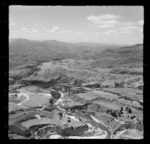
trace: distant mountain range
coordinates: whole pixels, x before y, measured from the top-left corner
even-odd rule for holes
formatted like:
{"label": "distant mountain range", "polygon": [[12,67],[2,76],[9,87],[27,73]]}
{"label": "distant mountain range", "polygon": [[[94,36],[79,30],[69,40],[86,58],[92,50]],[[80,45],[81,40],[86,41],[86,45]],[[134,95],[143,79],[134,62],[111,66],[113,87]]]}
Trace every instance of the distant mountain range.
{"label": "distant mountain range", "polygon": [[[143,58],[142,56],[143,46],[142,44],[131,46],[123,47],[119,45],[111,44],[86,43],[85,42],[75,43],[70,43],[53,40],[48,40],[42,41],[22,39],[10,39],[9,42],[9,68],[13,68],[20,65],[26,64],[30,64],[34,62],[42,62],[55,60],[68,59],[91,59],[89,58],[95,59],[95,62],[91,65],[100,66],[104,66],[106,64],[103,63],[107,63],[106,66],[106,68],[109,64],[108,63],[111,63],[110,66],[112,65],[113,66],[119,59],[120,63],[120,65],[126,63],[130,62],[135,63],[139,62],[141,63]],[[123,58],[124,59],[120,61],[121,58]]]}

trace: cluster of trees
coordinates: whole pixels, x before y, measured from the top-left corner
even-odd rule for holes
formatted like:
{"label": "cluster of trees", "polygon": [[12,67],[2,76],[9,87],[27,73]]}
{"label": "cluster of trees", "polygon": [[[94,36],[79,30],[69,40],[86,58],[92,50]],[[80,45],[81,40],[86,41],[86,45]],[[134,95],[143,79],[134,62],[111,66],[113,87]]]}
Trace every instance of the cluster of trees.
{"label": "cluster of trees", "polygon": [[58,115],[59,115],[59,119],[62,120],[63,116],[62,112],[59,112]]}
{"label": "cluster of trees", "polygon": [[133,119],[137,117],[133,115],[132,117],[131,115],[131,119]]}
{"label": "cluster of trees", "polygon": [[[112,116],[116,118],[121,117],[121,115],[122,115],[124,110],[122,106],[120,109],[121,110],[114,110],[108,109],[106,112],[106,113],[111,115]],[[131,108],[127,107],[125,109],[126,112],[131,113],[132,113],[132,112]]]}
{"label": "cluster of trees", "polygon": [[50,99],[49,102],[52,106],[55,102],[54,99]]}
{"label": "cluster of trees", "polygon": [[58,99],[62,96],[61,95],[59,92],[55,91],[51,91],[51,94],[54,99]]}
{"label": "cluster of trees", "polygon": [[120,88],[124,87],[124,82],[115,82],[115,87]]}
{"label": "cluster of trees", "polygon": [[79,87],[83,86],[82,85],[82,80],[79,80],[75,79],[74,82],[74,86]]}
{"label": "cluster of trees", "polygon": [[88,126],[80,126],[75,128],[73,127],[68,127],[62,130],[61,133],[62,136],[81,136],[85,133],[83,132],[88,130]]}
{"label": "cluster of trees", "polygon": [[137,120],[136,126],[136,130],[137,129],[141,131],[143,131],[143,121]]}
{"label": "cluster of trees", "polygon": [[15,134],[20,135],[26,137],[30,137],[31,135],[30,131],[26,129],[24,129],[24,130],[19,127],[15,125],[11,125],[10,124],[8,133],[11,134]]}
{"label": "cluster of trees", "polygon": [[15,112],[13,111],[11,111],[10,114],[15,114]]}
{"label": "cluster of trees", "polygon": [[49,106],[44,108],[43,110],[46,111],[50,112],[54,110],[55,110],[55,106],[53,105],[49,105]]}
{"label": "cluster of trees", "polygon": [[128,123],[126,124],[122,124],[119,128],[114,131],[114,136],[117,132],[122,131],[126,129],[135,129],[136,127],[137,126],[133,123]]}
{"label": "cluster of trees", "polygon": [[116,118],[121,117],[121,114],[119,110],[112,110],[108,109],[106,112],[106,113],[111,115],[112,116]]}
{"label": "cluster of trees", "polygon": [[126,112],[131,113],[132,113],[132,112],[131,108],[127,107],[126,106],[126,110],[125,108]]}

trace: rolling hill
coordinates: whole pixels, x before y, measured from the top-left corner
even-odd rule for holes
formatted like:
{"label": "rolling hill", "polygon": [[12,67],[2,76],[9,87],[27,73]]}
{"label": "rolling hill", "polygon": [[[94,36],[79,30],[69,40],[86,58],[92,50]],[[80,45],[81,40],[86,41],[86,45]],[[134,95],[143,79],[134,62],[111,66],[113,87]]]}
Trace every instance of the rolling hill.
{"label": "rolling hill", "polygon": [[[86,58],[91,58],[91,57],[93,54],[93,49],[99,52],[106,48],[115,48],[116,46],[117,45],[102,44],[98,44],[80,43],[68,43],[54,40],[36,41],[24,39],[10,39],[9,42],[9,68],[12,68],[21,65],[29,63],[38,62],[42,62],[54,60],[59,59],[65,59],[72,58],[81,59],[85,57]],[[83,52],[86,51],[85,53]]]}
{"label": "rolling hill", "polygon": [[93,67],[101,67],[105,68],[120,67],[135,67],[133,68],[139,67],[143,67],[143,44],[138,44],[136,45],[124,47],[113,49],[108,49],[102,52],[94,54],[92,57],[95,61],[92,64]]}
{"label": "rolling hill", "polygon": [[143,62],[143,45],[141,44],[130,46],[123,47],[118,45],[112,44],[99,44],[80,42],[82,43],[70,43],[53,40],[38,41],[23,39],[10,39],[9,42],[9,68],[11,69],[21,65],[35,63],[40,63],[48,61],[66,59],[94,59],[95,61],[91,63],[91,66],[96,67],[121,67],[119,66],[128,67],[141,67]]}

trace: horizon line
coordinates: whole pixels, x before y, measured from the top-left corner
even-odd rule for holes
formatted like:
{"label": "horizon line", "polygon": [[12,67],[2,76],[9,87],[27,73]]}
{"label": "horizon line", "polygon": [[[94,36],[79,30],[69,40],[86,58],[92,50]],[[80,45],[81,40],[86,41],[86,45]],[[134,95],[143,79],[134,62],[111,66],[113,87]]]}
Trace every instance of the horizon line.
{"label": "horizon line", "polygon": [[133,45],[142,44],[144,43],[124,43],[120,44],[116,43],[113,43],[109,42],[111,43],[107,42],[109,43],[104,42],[106,43],[98,42],[100,43],[96,42],[89,42],[83,41],[75,42],[67,41],[52,39],[47,39],[43,40],[35,39],[21,38],[9,38],[9,42],[11,40],[18,40],[16,39],[20,40],[18,39],[33,41],[41,41],[39,42],[47,41],[54,41],[68,43],[76,44],[81,43],[85,43],[89,44],[87,43],[92,44],[107,44],[111,45],[109,44],[114,45],[127,45],[128,46],[129,45]]}

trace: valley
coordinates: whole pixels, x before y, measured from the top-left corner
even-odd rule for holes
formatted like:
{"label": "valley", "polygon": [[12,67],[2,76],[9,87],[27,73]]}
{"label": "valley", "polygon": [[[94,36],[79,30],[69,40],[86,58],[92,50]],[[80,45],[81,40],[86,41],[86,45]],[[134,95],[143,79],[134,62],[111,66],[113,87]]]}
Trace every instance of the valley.
{"label": "valley", "polygon": [[[98,53],[92,54],[87,58],[85,60],[84,53],[79,54],[83,56],[78,59],[75,55],[72,57],[67,57],[60,59],[41,61],[40,63],[32,62],[24,64],[11,65],[9,72],[9,109],[8,113],[9,117],[9,128],[8,135],[10,139],[142,139],[143,137],[143,69],[141,63],[134,61],[135,65],[131,62],[124,61],[123,65],[117,64],[110,61],[105,61],[105,58],[102,61],[102,57],[108,56],[118,52],[118,56],[122,49],[125,53],[124,49],[128,50],[132,47],[128,48],[112,48],[111,54],[106,51],[99,52],[99,58]],[[132,52],[136,52],[139,47],[142,52],[142,45],[133,46]],[[111,66],[107,64],[111,62]]]}

